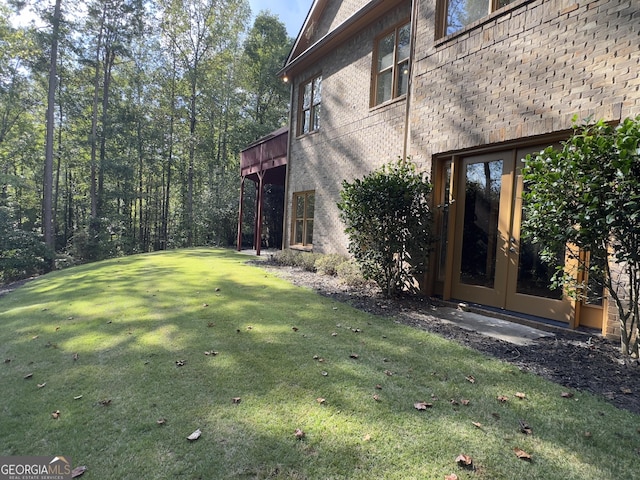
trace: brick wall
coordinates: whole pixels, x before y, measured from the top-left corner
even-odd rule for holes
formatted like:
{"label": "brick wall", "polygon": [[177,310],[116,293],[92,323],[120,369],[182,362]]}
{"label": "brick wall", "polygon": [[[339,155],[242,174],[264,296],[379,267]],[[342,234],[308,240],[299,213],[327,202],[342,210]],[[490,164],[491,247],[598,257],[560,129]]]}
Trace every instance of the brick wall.
{"label": "brick wall", "polygon": [[[418,22],[410,121],[409,154],[428,171],[434,155],[569,130],[573,116],[601,118],[613,121],[640,114],[640,3],[636,0],[520,0],[451,36],[437,39],[436,26],[437,0],[420,0],[418,8]],[[402,154],[406,103],[401,101],[375,109],[369,109],[372,53],[375,36],[410,14],[408,2],[360,32],[308,71],[294,79],[296,85],[321,71],[323,79],[321,127],[319,132],[292,140],[289,170],[289,196],[294,191],[316,190],[314,249],[320,252],[346,252],[346,241],[336,205],[342,180],[357,178]],[[332,29],[366,3],[362,0],[329,1],[319,32]],[[297,112],[297,91],[292,108]],[[290,220],[285,230],[290,231]]]}
{"label": "brick wall", "polygon": [[[285,228],[288,239],[291,229],[291,196],[293,192],[315,190],[315,205],[313,247],[314,251],[325,253],[334,252],[346,254],[347,239],[344,233],[344,226],[338,216],[337,204],[343,179],[351,181],[392,160],[401,155],[403,146],[406,104],[403,99],[374,109],[369,108],[371,81],[372,53],[375,36],[410,16],[409,1],[405,6],[395,10],[357,35],[334,51],[320,63],[297,77],[294,81],[295,86],[293,111],[298,112],[298,86],[316,74],[322,73],[322,106],[319,132],[291,139],[290,147],[289,182],[287,204],[288,220]],[[297,131],[297,118],[293,119],[292,131]]]}
{"label": "brick wall", "polygon": [[636,0],[521,0],[454,35],[435,41],[435,0],[420,1],[419,38],[426,39],[416,46],[415,88],[412,100],[412,153],[427,162],[435,154],[561,131],[571,127],[574,114],[583,119],[590,117],[617,120],[640,113],[640,47],[640,3]]}

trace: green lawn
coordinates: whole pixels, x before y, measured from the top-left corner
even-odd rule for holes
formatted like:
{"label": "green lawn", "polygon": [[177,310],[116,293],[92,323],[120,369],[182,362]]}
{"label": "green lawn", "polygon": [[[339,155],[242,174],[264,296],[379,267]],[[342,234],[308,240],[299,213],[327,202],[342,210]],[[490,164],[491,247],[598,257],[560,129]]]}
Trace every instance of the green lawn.
{"label": "green lawn", "polygon": [[[248,257],[224,250],[191,249],[120,258],[49,274],[0,299],[0,455],[63,455],[88,468],[82,479],[247,479],[251,478],[332,479],[443,479],[454,472],[459,479],[593,479],[593,480],[637,478],[640,417],[614,407],[581,391],[566,399],[561,387],[430,334],[395,323],[393,319],[372,316],[290,284],[246,262]],[[460,453],[472,457],[474,469],[464,469],[455,462]],[[514,448],[531,454],[531,461],[517,458]],[[203,435],[192,443],[185,438],[199,428]],[[533,434],[520,433],[520,419],[530,426]],[[414,403],[424,401],[433,405],[425,410],[416,409]],[[296,428],[304,432],[304,438],[295,436]]]}

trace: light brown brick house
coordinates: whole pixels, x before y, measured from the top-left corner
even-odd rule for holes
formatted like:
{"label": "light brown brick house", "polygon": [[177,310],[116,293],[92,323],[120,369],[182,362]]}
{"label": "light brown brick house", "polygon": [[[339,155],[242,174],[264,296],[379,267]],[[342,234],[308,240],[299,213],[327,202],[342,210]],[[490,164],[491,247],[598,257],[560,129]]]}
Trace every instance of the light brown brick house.
{"label": "light brown brick house", "polygon": [[548,319],[573,327],[583,325],[612,334],[617,325],[606,302],[578,303],[547,287],[548,274],[534,247],[520,240],[521,202],[520,158],[569,136],[573,116],[615,121],[640,115],[640,0],[315,0],[281,74],[292,86],[285,206],[284,247],[325,252],[347,253],[347,241],[337,208],[342,180],[353,180],[396,158],[408,156],[429,174],[434,185],[438,235],[442,239],[434,253],[427,293],[507,311]]}

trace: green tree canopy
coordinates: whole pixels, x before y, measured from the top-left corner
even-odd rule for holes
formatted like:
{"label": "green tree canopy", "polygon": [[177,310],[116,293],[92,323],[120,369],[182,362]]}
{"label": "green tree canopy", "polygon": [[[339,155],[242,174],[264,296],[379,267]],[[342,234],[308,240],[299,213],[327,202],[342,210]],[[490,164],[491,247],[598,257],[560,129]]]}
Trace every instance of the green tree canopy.
{"label": "green tree canopy", "polygon": [[415,165],[408,160],[398,159],[355,181],[342,183],[341,200],[338,204],[341,218],[346,227],[345,231],[349,238],[349,250],[361,268],[365,277],[377,283],[385,296],[395,295],[406,289],[415,289],[415,281],[421,282],[426,269],[430,250],[432,246],[432,213],[428,202],[432,188],[425,174],[418,172]]}
{"label": "green tree canopy", "polygon": [[608,291],[616,305],[619,312],[623,352],[638,355],[638,332],[640,289],[640,117],[624,120],[618,127],[601,121],[590,125],[576,126],[573,135],[558,149],[550,147],[536,155],[527,156],[523,174],[525,185],[523,230],[535,242],[541,244],[551,260],[551,252],[566,246],[570,260],[565,270],[560,266],[555,279],[581,298],[586,298],[589,294],[585,275],[577,275],[582,281],[576,280],[575,264],[581,274],[587,274],[590,283]]}

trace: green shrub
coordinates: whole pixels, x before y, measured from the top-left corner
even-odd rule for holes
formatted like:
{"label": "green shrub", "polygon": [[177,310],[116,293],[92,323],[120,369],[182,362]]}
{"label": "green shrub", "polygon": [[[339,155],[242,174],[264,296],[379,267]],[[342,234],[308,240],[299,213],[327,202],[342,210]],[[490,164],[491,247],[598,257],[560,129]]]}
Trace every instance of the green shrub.
{"label": "green shrub", "polygon": [[343,262],[336,267],[336,274],[342,283],[349,286],[361,286],[367,284],[368,282],[364,277],[360,268],[356,262],[352,260],[348,260]]}
{"label": "green shrub", "polygon": [[315,266],[316,271],[321,274],[326,275],[335,276],[337,273],[337,268],[343,263],[349,260],[346,256],[338,254],[324,254],[326,255],[321,255],[316,259]]}
{"label": "green shrub", "polygon": [[50,249],[46,246],[38,232],[22,230],[12,217],[8,208],[4,207],[0,209],[0,283],[7,283],[49,271],[53,254]]}
{"label": "green shrub", "polygon": [[297,266],[307,271],[312,272],[316,272],[315,264],[319,254],[315,254],[311,252],[299,252],[297,259]]}
{"label": "green shrub", "polygon": [[273,262],[279,265],[286,266],[296,266],[297,262],[296,257],[300,253],[290,249],[285,249],[278,251],[271,257]]}
{"label": "green shrub", "polygon": [[285,249],[275,253],[272,257],[272,260],[279,265],[299,267],[307,271],[314,272],[316,271],[315,262],[321,255],[310,252],[303,252],[290,249]]}
{"label": "green shrub", "polygon": [[425,174],[418,172],[415,165],[408,160],[399,159],[351,183],[344,181],[340,192],[341,200],[338,204],[341,218],[345,225],[345,231],[349,238],[349,250],[362,270],[364,277],[375,281],[387,297],[395,295],[406,289],[415,290],[416,281],[421,282],[426,271],[429,253],[433,245],[432,228],[432,214],[428,203],[432,188]]}

